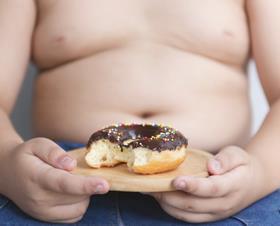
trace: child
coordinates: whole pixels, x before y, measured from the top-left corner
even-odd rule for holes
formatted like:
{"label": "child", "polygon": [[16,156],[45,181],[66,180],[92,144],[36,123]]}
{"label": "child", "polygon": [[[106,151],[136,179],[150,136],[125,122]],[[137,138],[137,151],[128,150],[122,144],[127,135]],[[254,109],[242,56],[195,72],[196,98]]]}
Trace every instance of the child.
{"label": "child", "polygon": [[[280,51],[277,45],[279,37],[280,5],[277,1],[247,0],[230,0],[226,1],[204,0],[173,1],[161,0],[147,1],[133,0],[106,1],[90,0],[74,1],[34,0],[1,0],[0,5],[0,25],[1,29],[0,44],[0,138],[0,190],[1,196],[0,223],[37,225],[45,222],[70,223],[77,222],[95,225],[186,225],[190,222],[215,222],[208,225],[241,225],[245,223],[255,225],[279,225],[279,175],[280,143],[278,137],[280,133],[280,77],[278,71]],[[152,122],[172,125],[183,133],[189,140],[191,147],[202,149],[217,154],[207,165],[211,177],[202,179],[183,176],[174,179],[173,185],[178,190],[174,192],[143,194],[109,192],[109,184],[103,178],[76,176],[69,173],[77,163],[64,151],[84,144],[93,131],[110,124],[119,122]],[[25,141],[14,130],[9,118],[30,57],[34,59],[40,71],[34,85],[33,108],[34,132],[37,138]],[[248,95],[248,84],[245,68],[251,53],[250,48],[258,66],[261,81],[270,105],[270,112],[257,134],[250,139],[250,105]]]}

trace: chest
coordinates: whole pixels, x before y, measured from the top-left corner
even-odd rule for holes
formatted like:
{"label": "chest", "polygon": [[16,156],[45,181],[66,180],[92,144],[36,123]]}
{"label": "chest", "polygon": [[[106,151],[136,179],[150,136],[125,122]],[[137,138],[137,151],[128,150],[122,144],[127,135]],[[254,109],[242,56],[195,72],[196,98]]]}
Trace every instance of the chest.
{"label": "chest", "polygon": [[134,40],[145,40],[153,42],[159,42],[182,50],[204,55],[222,61],[234,61],[231,63],[239,63],[246,58],[248,50],[248,33],[246,17],[244,10],[244,0],[147,0],[47,0],[38,0],[38,20],[34,40],[34,55],[42,64],[52,61],[68,60],[67,57],[73,59],[96,52],[128,43]]}

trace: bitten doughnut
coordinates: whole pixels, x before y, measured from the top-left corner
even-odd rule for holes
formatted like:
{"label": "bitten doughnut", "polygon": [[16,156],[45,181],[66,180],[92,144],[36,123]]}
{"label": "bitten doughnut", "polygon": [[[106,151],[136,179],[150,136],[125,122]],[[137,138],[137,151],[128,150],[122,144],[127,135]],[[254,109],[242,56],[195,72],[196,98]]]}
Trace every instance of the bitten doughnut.
{"label": "bitten doughnut", "polygon": [[87,152],[85,159],[88,165],[93,168],[108,167],[112,167],[120,163],[127,163],[128,169],[135,173],[144,174],[153,174],[172,170],[178,167],[185,160],[188,142],[186,138],[178,131],[170,127],[154,124],[119,124],[106,127],[92,134],[87,145]]}

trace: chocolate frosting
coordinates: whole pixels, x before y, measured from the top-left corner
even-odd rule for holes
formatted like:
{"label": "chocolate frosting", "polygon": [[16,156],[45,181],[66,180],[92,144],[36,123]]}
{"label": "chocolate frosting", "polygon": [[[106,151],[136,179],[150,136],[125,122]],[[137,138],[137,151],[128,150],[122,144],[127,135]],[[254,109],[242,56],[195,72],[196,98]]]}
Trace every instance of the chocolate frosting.
{"label": "chocolate frosting", "polygon": [[113,143],[118,143],[123,151],[123,147],[130,147],[134,148],[141,147],[147,148],[155,151],[172,150],[188,145],[187,139],[178,131],[170,127],[156,124],[118,124],[116,125],[108,126],[92,134],[88,142],[87,147],[88,149],[92,143],[102,139],[106,139]]}

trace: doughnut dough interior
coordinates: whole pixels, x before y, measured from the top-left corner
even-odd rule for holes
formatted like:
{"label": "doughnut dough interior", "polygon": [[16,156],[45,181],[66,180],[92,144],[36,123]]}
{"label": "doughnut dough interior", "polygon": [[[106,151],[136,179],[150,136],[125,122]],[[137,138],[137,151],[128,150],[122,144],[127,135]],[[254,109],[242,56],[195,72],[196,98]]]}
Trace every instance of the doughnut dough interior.
{"label": "doughnut dough interior", "polygon": [[123,163],[127,163],[128,169],[134,173],[145,174],[151,174],[163,172],[175,169],[183,162],[186,156],[186,146],[182,146],[174,150],[168,150],[158,151],[149,149],[144,147],[140,147],[132,148],[129,144],[130,140],[125,141],[128,146],[121,148],[117,143],[113,143],[106,139],[101,139],[92,143],[88,149],[85,159],[88,165],[94,168],[107,167],[112,167],[118,164]]}

